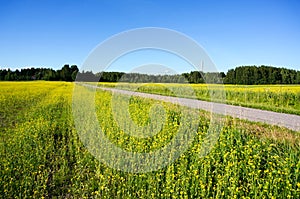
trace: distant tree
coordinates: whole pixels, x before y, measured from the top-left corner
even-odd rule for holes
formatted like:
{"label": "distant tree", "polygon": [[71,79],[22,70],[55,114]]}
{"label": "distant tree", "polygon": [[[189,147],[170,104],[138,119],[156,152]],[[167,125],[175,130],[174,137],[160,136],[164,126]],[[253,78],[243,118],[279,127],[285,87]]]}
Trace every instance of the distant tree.
{"label": "distant tree", "polygon": [[10,81],[11,79],[11,71],[12,70],[8,69],[6,75],[4,77],[5,82],[6,81]]}
{"label": "distant tree", "polygon": [[70,70],[71,76],[71,81],[75,81],[77,74],[79,70],[77,66],[78,65],[72,65],[71,68],[71,72]]}
{"label": "distant tree", "polygon": [[300,84],[300,71],[297,71],[296,80],[296,84]]}
{"label": "distant tree", "polygon": [[232,84],[236,84],[235,69],[232,69],[228,70],[228,71],[226,75],[224,83]]}
{"label": "distant tree", "polygon": [[189,78],[190,83],[203,83],[204,82],[202,78],[201,73],[198,71],[192,71],[190,74],[190,80]]}

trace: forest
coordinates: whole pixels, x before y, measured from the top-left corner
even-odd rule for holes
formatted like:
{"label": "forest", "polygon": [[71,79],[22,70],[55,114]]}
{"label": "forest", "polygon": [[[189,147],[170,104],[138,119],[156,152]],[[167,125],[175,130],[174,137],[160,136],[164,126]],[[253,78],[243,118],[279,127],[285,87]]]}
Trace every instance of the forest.
{"label": "forest", "polygon": [[193,71],[186,73],[171,75],[155,75],[134,73],[114,72],[99,72],[94,74],[92,71],[79,71],[78,67],[75,65],[70,66],[66,63],[61,69],[57,70],[49,68],[29,68],[13,71],[9,69],[4,69],[0,70],[0,81],[24,81],[35,80],[58,81],[89,81],[112,82],[131,82],[172,83],[217,83],[249,85],[272,84],[300,84],[300,72],[292,69],[281,68],[269,66],[241,66],[228,70],[226,74],[223,72],[209,72],[205,73],[200,71]]}
{"label": "forest", "polygon": [[71,68],[68,64],[65,64],[60,70],[56,70],[49,68],[33,68],[35,67],[21,69],[21,70],[16,69],[18,70],[13,71],[9,69],[4,69],[0,70],[0,81],[23,81],[36,80],[57,81],[75,81],[77,74],[79,70],[77,66],[72,64]]}
{"label": "forest", "polygon": [[259,67],[255,66],[241,66],[234,69],[228,70],[228,71],[225,78],[224,79],[224,83],[231,84],[243,84],[247,85],[270,84],[300,84],[300,71],[293,70],[284,68],[278,68],[276,67],[264,66],[263,65]]}

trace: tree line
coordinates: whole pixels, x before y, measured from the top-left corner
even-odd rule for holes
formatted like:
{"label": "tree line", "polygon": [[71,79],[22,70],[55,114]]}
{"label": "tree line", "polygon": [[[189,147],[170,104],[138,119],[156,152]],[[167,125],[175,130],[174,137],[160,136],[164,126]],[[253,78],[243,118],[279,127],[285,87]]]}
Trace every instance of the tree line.
{"label": "tree line", "polygon": [[0,70],[0,80],[5,81],[22,81],[37,80],[58,81],[75,81],[77,74],[79,70],[77,66],[72,64],[71,68],[68,64],[66,64],[59,70],[54,70],[50,68],[34,68],[32,67],[13,71],[9,69],[4,69]]}
{"label": "tree line", "polygon": [[241,66],[234,69],[229,70],[226,75],[224,79],[224,83],[231,84],[243,84],[247,85],[270,84],[300,84],[300,71],[298,71],[290,69],[267,66],[263,65],[259,67],[255,66]]}
{"label": "tree line", "polygon": [[80,71],[76,65],[69,66],[67,63],[59,70],[55,70],[48,68],[30,68],[12,71],[9,69],[0,70],[0,80],[5,81],[18,81],[37,80],[60,81],[84,81],[117,82],[140,82],[177,83],[214,83],[237,84],[253,85],[256,84],[300,84],[300,71],[283,68],[278,68],[270,66],[241,66],[234,69],[230,69],[226,74],[223,72],[209,72],[205,73],[200,71],[193,71],[186,73],[171,75],[157,75],[133,73],[115,72],[100,72],[95,74],[91,71]]}
{"label": "tree line", "polygon": [[175,74],[171,75],[167,74],[163,75],[164,74],[159,74],[155,75],[151,74],[129,73],[119,72],[102,72],[94,74],[90,71],[78,72],[76,81],[110,82],[122,82],[145,83],[206,83],[222,83],[223,78],[225,77],[225,73],[205,73],[197,71],[193,71],[189,73]]}

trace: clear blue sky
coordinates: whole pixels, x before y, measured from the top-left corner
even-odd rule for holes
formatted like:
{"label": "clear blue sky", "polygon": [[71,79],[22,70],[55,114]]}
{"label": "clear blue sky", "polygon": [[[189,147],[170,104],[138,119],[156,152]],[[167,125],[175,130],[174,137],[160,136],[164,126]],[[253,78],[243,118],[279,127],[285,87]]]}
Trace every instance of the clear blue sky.
{"label": "clear blue sky", "polygon": [[299,1],[254,0],[240,1],[192,0],[188,1],[134,0],[123,1],[109,0],[34,0],[0,0],[0,67],[14,69],[34,66],[39,67],[51,67],[57,70],[67,63],[81,65],[94,47],[104,40],[113,35],[129,29],[147,27],[160,27],[172,29],[184,33],[198,42],[206,51],[220,71],[226,71],[231,68],[241,65],[265,65],[282,66],[300,70],[300,5]]}

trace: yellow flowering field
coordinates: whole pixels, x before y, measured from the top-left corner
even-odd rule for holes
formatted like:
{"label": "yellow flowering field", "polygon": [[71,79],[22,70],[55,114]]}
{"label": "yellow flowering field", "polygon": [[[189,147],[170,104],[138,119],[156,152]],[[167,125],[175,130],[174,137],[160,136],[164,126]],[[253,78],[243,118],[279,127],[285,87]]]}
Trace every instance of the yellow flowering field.
{"label": "yellow flowering field", "polygon": [[[162,84],[154,83],[99,83],[99,86],[108,87],[115,87],[128,90],[135,90],[141,92],[151,93],[165,95],[189,98],[196,98],[201,100],[219,102],[235,105],[248,107],[269,110],[277,112],[290,113],[300,115],[300,85],[231,85],[209,84],[180,84],[166,83]],[[187,86],[192,88],[194,92],[193,96],[186,89]],[[218,92],[225,95],[218,96]],[[177,93],[176,95],[173,91]]]}
{"label": "yellow flowering field", "polygon": [[[257,124],[224,117],[224,124],[213,146],[207,155],[201,157],[201,150],[205,142],[208,131],[218,130],[218,125],[210,127],[210,114],[203,111],[198,111],[158,101],[136,97],[128,98],[128,104],[121,100],[122,96],[115,95],[107,91],[97,91],[92,95],[90,90],[74,83],[38,81],[34,82],[0,82],[0,102],[1,106],[0,119],[0,153],[1,157],[0,168],[0,195],[4,198],[300,198],[300,167],[299,132],[293,132],[283,128]],[[99,142],[100,133],[95,135],[94,139],[85,139],[84,135],[88,136],[90,132],[88,127],[95,122],[86,119],[89,114],[97,119],[97,123],[108,140],[123,151],[137,153],[147,153],[158,151],[176,138],[177,133],[181,131],[183,125],[195,131],[195,135],[184,152],[168,164],[158,169],[145,172],[132,172],[114,168],[95,156],[95,152],[101,152],[103,157],[108,158],[117,166],[127,162],[123,158],[107,152],[112,145],[104,146],[101,151],[96,147]],[[87,96],[93,96],[96,114],[86,112],[86,107],[78,107],[74,109],[74,102],[77,98],[89,100]],[[184,135],[189,133],[184,127],[181,136],[173,143],[180,144],[190,138]],[[148,162],[141,161],[141,165],[130,165],[138,169],[142,165],[150,166],[161,159],[158,158]],[[134,125],[137,134],[131,135],[123,129],[132,130]],[[84,128],[76,126],[78,121],[87,122]],[[277,139],[267,135],[279,133],[283,136]],[[176,155],[180,147],[175,147],[169,153]],[[152,131],[157,131],[156,135],[142,136]],[[196,112],[192,120],[184,120]],[[73,93],[75,87],[80,93]],[[88,147],[89,143],[94,143],[93,147]],[[197,90],[199,85],[192,85]],[[116,101],[117,107],[111,106]],[[294,93],[300,92],[296,87]],[[83,115],[75,119],[75,115]],[[120,107],[127,107],[123,111]]]}

